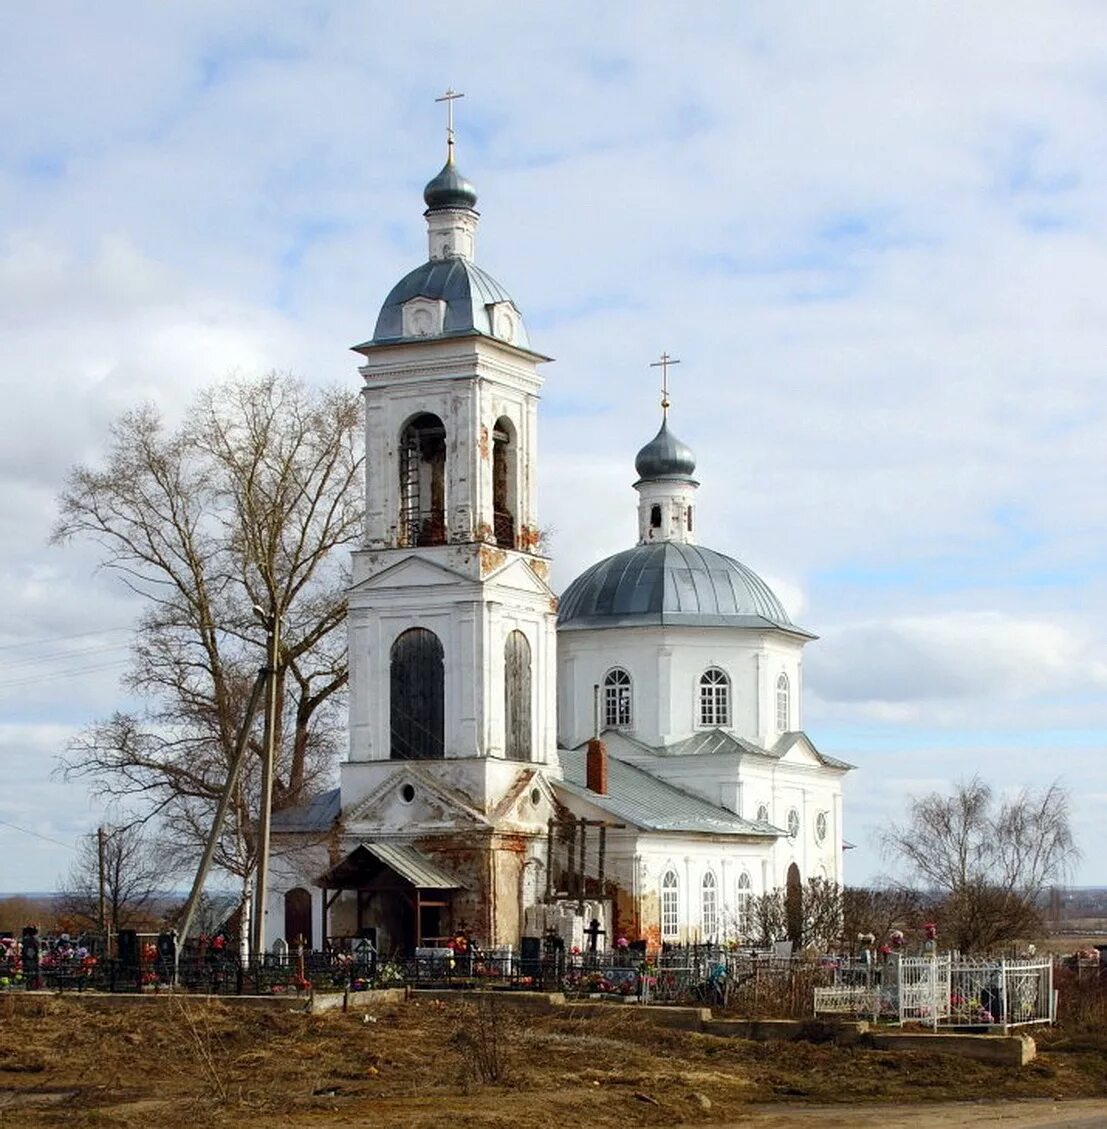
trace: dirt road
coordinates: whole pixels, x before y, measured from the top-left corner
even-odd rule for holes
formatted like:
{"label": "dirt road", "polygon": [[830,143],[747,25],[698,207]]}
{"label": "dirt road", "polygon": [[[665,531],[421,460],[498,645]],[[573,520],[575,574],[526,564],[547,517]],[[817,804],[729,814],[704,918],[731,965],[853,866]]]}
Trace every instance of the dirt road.
{"label": "dirt road", "polygon": [[1107,1125],[1107,1102],[1099,1100],[1039,1101],[944,1103],[918,1105],[808,1106],[761,1106],[744,1109],[740,1120],[723,1122],[702,1129],[797,1129],[817,1125],[822,1129],[855,1129],[862,1126],[878,1125],[880,1129],[955,1129],[963,1126],[981,1129],[1105,1129]]}

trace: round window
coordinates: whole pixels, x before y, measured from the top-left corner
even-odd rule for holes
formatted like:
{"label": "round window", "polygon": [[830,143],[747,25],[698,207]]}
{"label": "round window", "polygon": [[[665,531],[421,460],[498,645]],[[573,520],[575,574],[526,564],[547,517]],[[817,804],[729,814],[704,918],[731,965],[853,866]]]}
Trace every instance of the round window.
{"label": "round window", "polygon": [[815,833],[816,841],[821,844],[826,841],[828,826],[827,812],[819,812],[816,818],[815,827]]}
{"label": "round window", "polygon": [[794,839],[798,837],[800,829],[800,817],[798,811],[794,808],[789,810],[787,818],[787,829],[790,838]]}
{"label": "round window", "polygon": [[538,806],[541,800],[541,791],[536,787],[531,790],[530,797],[532,805]]}
{"label": "round window", "polygon": [[409,804],[414,800],[416,793],[415,787],[411,783],[406,783],[401,786],[399,794],[401,799],[405,804]]}

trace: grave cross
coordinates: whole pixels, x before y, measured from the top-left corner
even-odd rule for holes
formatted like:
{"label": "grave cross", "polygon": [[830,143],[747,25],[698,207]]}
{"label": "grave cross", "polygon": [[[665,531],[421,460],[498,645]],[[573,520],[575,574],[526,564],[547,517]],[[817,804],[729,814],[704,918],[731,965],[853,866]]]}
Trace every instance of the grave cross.
{"label": "grave cross", "polygon": [[601,927],[598,919],[593,918],[588,928],[583,931],[588,938],[589,946],[589,953],[597,953],[599,937],[606,935],[606,931]]}
{"label": "grave cross", "polygon": [[679,364],[681,360],[670,357],[667,352],[662,352],[658,362],[651,363],[650,367],[660,367],[662,371],[662,397],[661,404],[663,411],[663,418],[667,418],[667,412],[670,406],[668,383],[668,369],[669,365]]}

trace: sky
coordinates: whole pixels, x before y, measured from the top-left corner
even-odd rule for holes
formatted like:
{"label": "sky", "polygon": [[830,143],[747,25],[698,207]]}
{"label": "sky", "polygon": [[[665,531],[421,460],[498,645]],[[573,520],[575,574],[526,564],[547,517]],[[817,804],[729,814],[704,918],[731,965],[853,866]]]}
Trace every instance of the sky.
{"label": "sky", "polygon": [[552,536],[555,586],[636,539],[633,456],[658,428],[657,355],[673,354],[671,428],[698,456],[698,538],[761,573],[801,624],[821,636],[805,650],[804,727],[820,749],[857,765],[846,784],[847,881],[868,882],[888,871],[874,837],[917,796],[978,774],[1002,790],[1067,785],[1083,858],[1072,881],[1107,885],[1099,844],[1107,810],[1107,492],[1104,487],[1107,319],[1107,5],[1074,1],[949,3],[484,3],[22,3],[0,0],[6,31],[0,106],[0,891],[51,890],[70,865],[76,840],[104,818],[81,784],[56,779],[57,756],[77,731],[127,701],[118,686],[137,609],[88,544],[48,544],[66,469],[102,458],[111,420],[145,400],[174,418],[196,390],[232,373],[291,371],[314,383],[359,385],[352,345],[367,338],[390,286],[426,257],[421,188],[443,162],[444,112],[434,97],[457,88],[457,163],[480,192],[477,260],[514,295],[535,348],[550,355],[541,409],[540,510]]}

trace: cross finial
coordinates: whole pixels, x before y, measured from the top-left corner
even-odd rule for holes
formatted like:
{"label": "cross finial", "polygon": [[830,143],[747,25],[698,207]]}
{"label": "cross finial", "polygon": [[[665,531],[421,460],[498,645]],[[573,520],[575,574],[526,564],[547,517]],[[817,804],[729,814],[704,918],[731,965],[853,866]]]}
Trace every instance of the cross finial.
{"label": "cross finial", "polygon": [[444,95],[435,99],[436,102],[445,102],[447,106],[447,153],[448,159],[452,159],[453,155],[454,139],[453,110],[453,102],[457,99],[464,97],[464,93],[455,92],[449,87]]}
{"label": "cross finial", "polygon": [[651,363],[650,367],[660,367],[662,371],[662,385],[661,390],[662,394],[661,405],[663,412],[663,420],[667,418],[667,413],[670,406],[668,382],[668,366],[681,363],[679,359],[672,358],[667,352],[663,352],[657,362]]}

